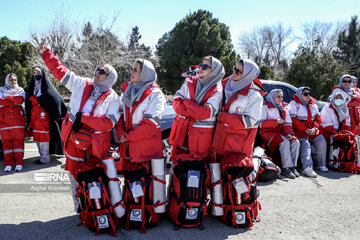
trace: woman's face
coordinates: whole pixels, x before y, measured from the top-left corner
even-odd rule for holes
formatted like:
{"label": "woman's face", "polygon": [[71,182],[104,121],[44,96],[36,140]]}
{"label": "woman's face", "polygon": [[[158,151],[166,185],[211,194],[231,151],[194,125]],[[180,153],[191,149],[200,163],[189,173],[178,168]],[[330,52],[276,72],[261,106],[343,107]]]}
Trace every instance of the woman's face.
{"label": "woman's face", "polygon": [[200,65],[200,70],[199,77],[203,78],[210,74],[212,66],[211,63],[212,62],[208,60],[204,60],[202,63],[201,67]]}
{"label": "woman's face", "polygon": [[136,62],[132,70],[131,75],[131,82],[135,82],[134,83],[138,82],[140,77],[141,71],[141,67],[139,63],[137,62]]}
{"label": "woman's face", "polygon": [[17,77],[13,75],[11,75],[8,81],[10,87],[13,88],[17,86],[18,85],[17,82]]}
{"label": "woman's face", "polygon": [[96,69],[95,77],[94,81],[97,82],[101,82],[105,80],[107,78],[108,74],[106,74],[106,70],[104,69],[104,65],[103,67],[99,68]]}
{"label": "woman's face", "polygon": [[275,103],[278,105],[280,105],[283,99],[283,93],[284,92],[280,91],[276,93],[275,98]]}
{"label": "woman's face", "polygon": [[349,77],[344,77],[346,78],[342,79],[342,86],[345,88],[350,88],[351,87],[352,79]]}
{"label": "woman's face", "polygon": [[311,96],[311,92],[307,89],[305,89],[304,91],[303,89],[302,96],[302,100],[307,103],[308,102],[309,102]]}
{"label": "woman's face", "polygon": [[33,73],[34,77],[36,75],[41,75],[41,71],[37,70],[39,69],[34,69]]}
{"label": "woman's face", "polygon": [[237,63],[233,69],[233,71],[234,81],[238,81],[242,78],[243,74],[243,68],[244,70],[243,64],[239,63]]}
{"label": "woman's face", "polygon": [[342,94],[339,94],[335,96],[335,99],[342,99],[343,101],[343,97]]}
{"label": "woman's face", "polygon": [[357,86],[357,80],[353,80],[351,87],[354,88],[358,87]]}

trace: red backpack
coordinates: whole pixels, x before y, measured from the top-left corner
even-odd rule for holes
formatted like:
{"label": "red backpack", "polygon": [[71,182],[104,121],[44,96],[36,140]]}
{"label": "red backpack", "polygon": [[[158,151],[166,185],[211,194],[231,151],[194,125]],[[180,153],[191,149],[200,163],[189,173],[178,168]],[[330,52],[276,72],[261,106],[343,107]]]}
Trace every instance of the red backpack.
{"label": "red backpack", "polygon": [[356,136],[351,132],[346,130],[342,130],[333,137],[333,145],[334,149],[337,148],[339,149],[339,153],[337,158],[334,158],[332,168],[334,171],[338,171],[354,173],[360,172],[360,166],[358,165],[357,152]]}
{"label": "red backpack", "polygon": [[202,222],[207,212],[207,195],[208,193],[206,185],[208,176],[204,162],[200,159],[196,158],[189,154],[178,154],[173,159],[175,166],[173,170],[170,182],[168,215],[170,220],[175,224],[173,229],[177,230],[181,227],[189,228],[194,227],[198,227],[202,230],[204,229]]}
{"label": "red backpack", "polygon": [[80,220],[79,227],[82,223],[97,234],[107,232],[111,235],[117,236],[116,227],[119,225],[120,219],[116,217],[114,210],[114,206],[111,205],[109,194],[107,187],[108,182],[112,180],[106,174],[106,166],[101,162],[89,160],[83,163],[78,167],[75,174],[75,178],[79,185],[76,187],[76,196],[80,201],[80,217],[79,215]]}
{"label": "red backpack", "polygon": [[254,221],[261,221],[258,217],[258,212],[261,208],[261,206],[257,199],[259,195],[259,192],[255,183],[251,183],[248,176],[254,171],[254,166],[251,159],[241,154],[231,154],[221,159],[222,169],[223,202],[224,203],[220,206],[224,208],[224,215],[219,218],[227,225],[237,228],[248,228],[252,227]]}
{"label": "red backpack", "polygon": [[124,193],[124,199],[126,208],[125,219],[125,228],[129,231],[134,228],[139,229],[141,233],[145,233],[147,228],[155,226],[160,220],[160,214],[154,212],[154,207],[155,207],[167,204],[165,202],[153,204],[153,185],[152,180],[160,181],[164,184],[166,184],[165,182],[150,175],[145,167],[143,167],[138,169],[129,171],[130,170],[126,170],[122,172],[124,176],[125,180]]}

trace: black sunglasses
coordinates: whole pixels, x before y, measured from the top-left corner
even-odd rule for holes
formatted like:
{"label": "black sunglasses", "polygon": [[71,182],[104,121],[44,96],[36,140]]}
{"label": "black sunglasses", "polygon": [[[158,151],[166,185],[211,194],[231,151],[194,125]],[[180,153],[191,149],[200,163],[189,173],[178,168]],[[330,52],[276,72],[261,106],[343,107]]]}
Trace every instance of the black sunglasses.
{"label": "black sunglasses", "polygon": [[311,92],[303,92],[302,95],[305,96],[311,96]]}
{"label": "black sunglasses", "polygon": [[104,74],[108,76],[108,73],[107,75],[105,70],[98,67],[96,70],[97,73],[98,71],[100,75],[104,75]]}
{"label": "black sunglasses", "polygon": [[342,80],[343,83],[351,83],[353,81],[351,80]]}
{"label": "black sunglasses", "polygon": [[237,75],[242,74],[244,73],[235,67],[237,66],[233,66],[233,70]]}
{"label": "black sunglasses", "polygon": [[206,64],[202,64],[202,63],[198,65],[200,69],[201,68],[203,70],[207,70],[205,69],[210,68],[212,67]]}

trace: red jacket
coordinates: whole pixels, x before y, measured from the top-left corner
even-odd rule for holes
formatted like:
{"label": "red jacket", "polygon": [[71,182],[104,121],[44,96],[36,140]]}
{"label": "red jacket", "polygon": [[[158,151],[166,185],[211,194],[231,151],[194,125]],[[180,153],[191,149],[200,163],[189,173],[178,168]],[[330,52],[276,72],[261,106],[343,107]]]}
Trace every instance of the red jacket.
{"label": "red jacket", "polygon": [[[275,107],[271,102],[266,102],[263,107],[261,122],[259,130],[262,137],[264,141],[268,144],[271,139],[269,147],[271,151],[275,150],[284,139],[280,136],[284,136],[290,134],[294,135],[294,133],[287,103],[283,102],[281,103],[283,110],[280,115],[280,110]],[[278,119],[284,119],[284,124],[278,125]]]}
{"label": "red jacket", "polygon": [[330,137],[331,135],[335,135],[336,134],[340,131],[342,130],[346,130],[351,131],[350,119],[349,115],[346,115],[345,119],[341,122],[339,122],[338,114],[331,103],[328,103],[322,108],[321,113],[321,118],[322,122],[319,130],[329,144]]}
{"label": "red jacket", "polygon": [[20,139],[24,139],[25,131],[25,113],[23,108],[21,105],[24,101],[24,97],[20,96],[8,96],[5,98],[0,98],[0,105],[3,105],[0,108],[0,134],[3,139],[8,138],[6,139],[13,138]]}
{"label": "red jacket", "polygon": [[[81,122],[85,124],[90,130],[92,137],[92,151],[95,157],[102,159],[107,156],[110,145],[110,140],[111,130],[117,121],[119,113],[119,107],[120,105],[118,95],[110,88],[110,93],[105,99],[105,94],[100,97],[96,102],[92,113],[83,113],[82,115]],[[62,64],[48,48],[42,55],[43,60],[56,79],[68,88],[72,93],[67,114],[63,120],[61,131],[61,138],[63,141],[65,146],[69,138],[76,113],[80,111],[90,96],[93,89],[93,82],[84,78],[77,76],[66,68]],[[110,118],[110,114],[115,115],[114,119]],[[102,112],[106,112],[106,114],[102,114]]]}
{"label": "red jacket", "polygon": [[[351,131],[356,135],[360,135],[360,94],[356,88],[354,91],[353,89],[353,94],[351,95],[351,99],[347,104],[349,112],[351,123]],[[340,91],[342,94],[343,92],[344,97],[348,97],[350,96],[346,91],[346,90],[338,86],[336,86],[333,88],[333,92],[336,91]]]}
{"label": "red jacket", "polygon": [[[216,129],[212,145],[212,151],[220,155],[226,155],[235,153],[239,154],[243,154],[248,157],[251,158],[253,150],[254,141],[256,136],[261,114],[263,102],[263,95],[264,93],[261,88],[252,83],[251,83],[236,94],[224,105],[222,107],[219,118],[216,125]],[[224,87],[229,79],[229,78],[227,78],[222,81]]]}
{"label": "red jacket", "polygon": [[173,100],[173,105],[174,109],[177,114],[173,123],[169,140],[173,147],[172,157],[180,151],[181,148],[187,148],[191,154],[197,157],[204,158],[209,157],[215,122],[216,120],[216,116],[221,99],[221,87],[220,82],[209,89],[199,104],[194,101],[198,76],[185,79],[185,82],[180,90],[182,96],[175,96]]}
{"label": "red jacket", "polygon": [[[123,104],[123,113],[115,127],[118,138],[119,138],[126,133],[127,142],[120,143],[120,153],[122,157],[126,159],[128,157],[130,162],[140,162],[149,161],[153,158],[162,158],[161,128],[149,118],[136,119],[140,123],[133,127],[134,113],[145,100],[156,94],[162,95],[161,90],[159,94],[159,89],[156,83],[145,90],[139,100],[134,103],[131,109],[127,106]],[[130,82],[122,83],[122,90],[124,93]],[[158,104],[163,105],[162,101],[150,103],[153,104]],[[128,155],[127,153],[126,144],[128,144]],[[150,106],[142,106],[148,109]]]}
{"label": "red jacket", "polygon": [[290,102],[289,106],[290,110],[290,114],[292,121],[293,127],[296,137],[301,138],[305,138],[309,137],[311,139],[315,139],[319,134],[320,136],[320,131],[318,130],[315,135],[311,136],[307,136],[306,132],[308,129],[315,128],[319,129],[321,124],[321,119],[315,99],[310,98],[308,106],[305,106],[298,97],[294,93],[293,97],[293,101]]}

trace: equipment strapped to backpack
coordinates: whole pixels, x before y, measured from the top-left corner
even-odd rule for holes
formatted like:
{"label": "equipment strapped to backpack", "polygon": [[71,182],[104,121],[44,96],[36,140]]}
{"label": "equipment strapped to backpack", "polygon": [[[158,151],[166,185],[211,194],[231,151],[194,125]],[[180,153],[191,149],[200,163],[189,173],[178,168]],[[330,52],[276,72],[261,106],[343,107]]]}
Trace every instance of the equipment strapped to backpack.
{"label": "equipment strapped to backpack", "polygon": [[139,228],[141,233],[145,233],[147,228],[155,226],[160,220],[160,215],[154,211],[155,207],[166,205],[166,201],[153,204],[153,180],[160,181],[164,184],[167,184],[163,180],[156,178],[149,174],[147,169],[143,166],[142,168],[130,171],[128,170],[122,171],[125,179],[124,193],[124,197],[126,209],[125,228],[130,231],[133,228]]}
{"label": "equipment strapped to backpack", "polygon": [[253,221],[261,221],[258,217],[258,212],[261,208],[261,206],[257,199],[259,195],[259,192],[255,183],[251,183],[248,176],[254,171],[254,166],[251,159],[241,154],[232,154],[221,159],[222,165],[222,178],[223,194],[224,203],[220,206],[224,208],[224,215],[219,218],[226,224],[233,227],[249,228],[253,226]]}
{"label": "equipment strapped to backpack", "polygon": [[281,169],[276,164],[272,162],[271,158],[267,156],[264,154],[261,159],[260,167],[259,169],[258,176],[257,180],[260,182],[268,182],[277,179],[281,172]]}
{"label": "equipment strapped to backpack", "polygon": [[333,159],[333,163],[330,167],[335,171],[340,171],[345,172],[356,173],[360,172],[360,167],[358,163],[357,152],[357,145],[356,136],[351,132],[346,130],[342,130],[333,137],[333,142],[334,152],[337,147],[338,155]]}
{"label": "equipment strapped to backpack", "polygon": [[99,233],[108,232],[110,235],[117,236],[116,228],[119,223],[119,219],[114,212],[114,208],[111,204],[107,185],[111,180],[106,174],[106,168],[104,164],[100,162],[91,160],[81,164],[77,169],[75,174],[75,178],[79,185],[76,187],[76,197],[80,199],[80,221],[79,226],[83,223],[87,227],[98,235]]}
{"label": "equipment strapped to backpack", "polygon": [[203,229],[202,223],[207,211],[207,194],[206,181],[208,177],[205,164],[201,159],[194,158],[192,155],[186,154],[177,154],[173,160],[175,165],[172,176],[169,194],[169,207],[168,212],[170,220],[175,223],[174,229],[176,230],[180,227],[199,227],[199,229]]}

